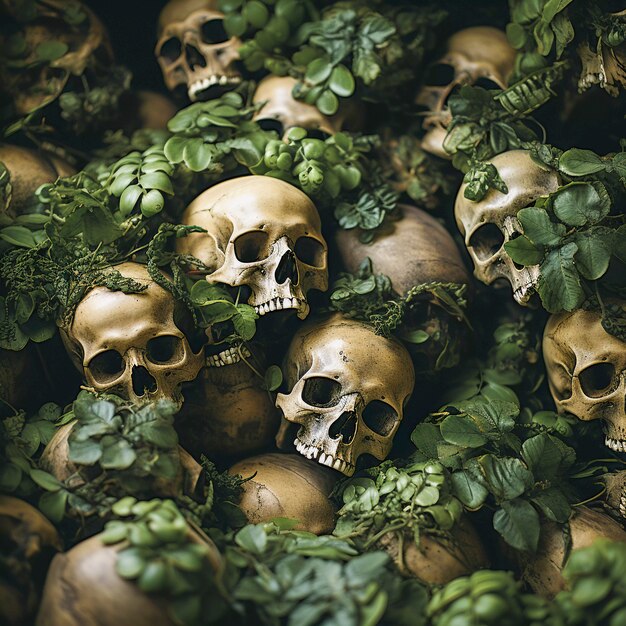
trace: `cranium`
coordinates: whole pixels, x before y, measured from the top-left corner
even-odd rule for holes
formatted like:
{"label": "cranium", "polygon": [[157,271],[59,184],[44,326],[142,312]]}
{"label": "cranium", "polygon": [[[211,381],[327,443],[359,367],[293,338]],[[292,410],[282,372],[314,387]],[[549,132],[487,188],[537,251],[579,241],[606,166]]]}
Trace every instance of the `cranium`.
{"label": "cranium", "polygon": [[285,417],[276,441],[281,445],[285,445],[290,423],[299,425],[294,443],[299,453],[322,464],[333,468],[349,476],[353,474],[358,458],[364,454],[370,454],[383,461],[391,450],[393,439],[403,417],[404,407],[412,392],[415,380],[414,370],[409,354],[399,341],[379,336],[366,324],[335,315],[327,319],[309,324],[296,333],[284,361],[284,372],[289,393],[277,395],[277,405]]}
{"label": "cranium", "polygon": [[206,99],[213,92],[232,88],[241,82],[241,75],[236,66],[239,56],[238,50],[241,44],[238,38],[229,38],[224,29],[223,22],[224,14],[218,10],[218,2],[214,0],[170,0],[159,16],[158,37],[155,53],[163,74],[166,86],[171,92],[180,86],[184,86],[191,101]]}
{"label": "cranium", "polygon": [[332,135],[340,131],[347,120],[348,111],[357,114],[356,110],[346,105],[340,108],[339,112],[330,117],[323,114],[314,106],[294,98],[292,94],[294,86],[299,83],[295,78],[287,77],[269,76],[260,81],[253,97],[253,104],[265,103],[261,109],[256,113],[254,118],[265,130],[277,130],[280,136],[284,136],[290,128],[299,127],[307,129],[310,137],[324,138],[325,136]]}
{"label": "cranium", "polygon": [[[546,326],[543,341],[543,352],[551,393],[559,412],[572,414],[584,421],[602,419],[605,433],[605,445],[614,451],[626,452],[626,343],[605,331],[601,323],[601,312],[593,310],[579,310],[572,312],[565,312],[551,316]],[[605,305],[611,304],[626,310],[626,301],[608,300]]]}
{"label": "cranium", "polygon": [[322,234],[319,215],[309,197],[292,185],[274,178],[261,176],[248,176],[221,182],[201,194],[187,208],[183,216],[183,224],[201,226],[207,233],[193,233],[177,241],[177,251],[195,256],[211,269],[206,278],[211,283],[221,282],[231,286],[246,286],[252,291],[248,301],[260,316],[275,310],[296,309],[299,317],[304,320],[309,311],[306,295],[310,289],[326,290],[328,285],[327,246]]}
{"label": "cranium", "polygon": [[428,111],[422,125],[426,133],[422,141],[423,149],[441,158],[450,158],[443,145],[450,116],[446,103],[449,97],[456,88],[468,84],[480,86],[490,89],[506,89],[508,75],[512,72],[516,55],[516,51],[511,47],[504,32],[492,27],[479,26],[465,29],[456,33],[447,41],[445,54],[429,68],[424,85],[419,92],[415,102]]}
{"label": "cranium", "polygon": [[503,248],[505,243],[524,233],[517,216],[518,211],[528,206],[532,206],[539,197],[555,192],[559,186],[559,176],[555,171],[544,169],[531,160],[529,151],[515,150],[498,155],[491,161],[508,187],[508,193],[504,194],[492,188],[481,201],[475,202],[464,198],[465,185],[461,186],[456,199],[455,214],[457,224],[465,239],[465,243],[475,267],[474,276],[487,285],[499,279],[505,279],[512,285],[514,299],[521,305],[528,305],[539,277],[539,266],[518,267]]}
{"label": "cranium", "polygon": [[165,398],[182,404],[181,383],[194,379],[202,365],[203,349],[195,353],[180,325],[181,313],[173,296],[151,279],[145,266],[134,263],[125,263],[114,268],[123,276],[148,285],[146,290],[134,294],[112,291],[105,287],[96,287],[87,293],[76,309],[71,324],[62,330],[63,341],[78,367],[83,372],[89,386],[96,390],[116,393],[139,405]]}
{"label": "cranium", "polygon": [[[52,0],[36,3],[37,16],[34,20],[21,24],[17,22],[11,23],[6,33],[23,38],[25,45],[22,52],[16,53],[12,63],[0,64],[0,77],[4,89],[12,100],[15,111],[18,115],[25,115],[54,101],[63,91],[71,76],[81,76],[89,69],[108,68],[113,63],[113,55],[105,28],[92,11],[85,5],[75,3],[85,18],[73,25],[64,20],[64,12],[69,4],[64,0]],[[66,52],[50,61],[41,59],[40,49],[56,41],[67,48]],[[0,35],[0,48],[7,48],[11,40]]]}

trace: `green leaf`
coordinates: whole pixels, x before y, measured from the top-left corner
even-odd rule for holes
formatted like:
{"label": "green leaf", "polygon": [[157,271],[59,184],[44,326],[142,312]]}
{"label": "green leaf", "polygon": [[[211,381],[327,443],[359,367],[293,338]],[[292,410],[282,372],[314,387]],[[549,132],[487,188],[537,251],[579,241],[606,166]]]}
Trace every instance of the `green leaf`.
{"label": "green leaf", "polygon": [[70,437],[69,442],[69,460],[73,463],[81,465],[93,465],[98,462],[102,455],[102,449],[99,443],[90,440],[84,441],[77,441]]}
{"label": "green leaf", "polygon": [[247,21],[242,15],[236,14],[225,15],[223,23],[226,31],[230,37],[240,37],[245,34],[247,27]]}
{"label": "green leaf", "polygon": [[62,484],[52,474],[38,469],[32,469],[30,472],[30,478],[39,486],[48,491],[55,492],[62,488]]}
{"label": "green leaf", "polygon": [[610,209],[610,202],[608,197],[600,195],[594,184],[583,182],[574,182],[563,187],[552,196],[552,204],[555,215],[563,222],[570,226],[582,226],[588,223],[597,223],[607,215]]}
{"label": "green leaf", "polygon": [[23,226],[7,226],[7,227],[0,229],[0,239],[12,245],[27,248],[32,248],[36,246],[36,241],[32,231]]}
{"label": "green leaf", "polygon": [[477,463],[480,467],[488,487],[491,492],[499,502],[516,498],[532,487],[533,483],[533,477],[531,473],[519,459],[511,457],[499,457],[489,454],[478,459]]}
{"label": "green leaf", "polygon": [[337,97],[332,91],[328,90],[324,90],[321,94],[316,101],[316,105],[320,112],[326,115],[333,115],[337,112],[339,104]]}
{"label": "green leaf", "polygon": [[343,97],[349,97],[354,93],[355,87],[355,83],[354,78],[346,66],[339,64],[332,71],[328,85],[331,90],[338,96]]}
{"label": "green leaf", "polygon": [[512,260],[516,263],[526,266],[531,266],[538,265],[544,259],[544,248],[535,244],[524,235],[520,235],[504,244],[504,249]]}
{"label": "green leaf", "polygon": [[516,499],[509,502],[502,502],[502,508],[495,513],[493,520],[494,529],[502,536],[505,541],[515,549],[532,553],[536,552],[540,533],[540,521],[538,513],[531,504],[524,500]]}
{"label": "green leaf", "polygon": [[267,544],[267,536],[265,532],[261,527],[253,525],[247,525],[235,535],[235,542],[242,548],[254,554],[262,555],[266,548]]}
{"label": "green leaf", "polygon": [[477,510],[483,505],[487,498],[489,493],[485,485],[469,472],[462,470],[452,474],[450,478],[454,495],[462,502],[464,506],[471,510]]}
{"label": "green leaf", "polygon": [[559,489],[555,487],[551,487],[540,492],[532,497],[532,502],[536,504],[547,519],[562,524],[568,521],[571,514],[571,507],[567,499]]}
{"label": "green leaf", "polygon": [[136,454],[128,442],[124,440],[120,440],[104,448],[100,462],[101,466],[105,469],[123,470],[128,468],[136,461]]}
{"label": "green leaf", "polygon": [[563,153],[559,159],[559,170],[570,176],[584,176],[596,173],[605,170],[606,165],[598,155],[589,150],[573,148]]}
{"label": "green leaf", "polygon": [[522,457],[534,475],[536,480],[557,482],[568,467],[569,467],[575,462],[575,455],[574,451],[559,440],[546,433],[542,433],[526,440],[522,447]]}
{"label": "green leaf", "polygon": [[148,442],[160,448],[167,449],[173,449],[178,443],[178,437],[174,428],[169,424],[149,423],[145,423],[136,430]]}
{"label": "green leaf", "polygon": [[549,251],[540,268],[540,274],[537,286],[537,291],[541,298],[543,306],[548,312],[571,311],[580,306],[584,299],[584,293],[581,286],[579,276],[574,261],[574,257],[578,249],[575,243],[569,243],[565,246]]}
{"label": "green leaf", "polygon": [[133,210],[138,200],[143,194],[142,188],[138,185],[131,185],[122,192],[120,199],[120,211],[124,217],[128,216]]}
{"label": "green leaf", "polygon": [[534,207],[529,207],[520,210],[517,215],[526,237],[536,244],[554,246],[558,245],[566,232],[566,227],[562,224],[552,222],[546,210],[542,208]]}
{"label": "green leaf", "polygon": [[184,149],[188,140],[188,139],[184,137],[176,136],[169,138],[164,147],[165,156],[173,163],[179,163],[183,161],[184,157]]}
{"label": "green leaf", "polygon": [[62,489],[54,492],[49,491],[41,495],[38,503],[38,507],[47,518],[54,523],[57,524],[61,522],[65,514],[66,505],[69,494],[67,490]]}
{"label": "green leaf", "polygon": [[509,41],[512,47],[519,50],[523,48],[526,42],[527,38],[525,29],[521,25],[513,22],[507,24],[506,29],[506,34]]}
{"label": "green leaf", "polygon": [[39,60],[48,62],[57,60],[64,56],[69,51],[69,46],[64,42],[52,40],[47,40],[38,44],[35,49],[35,54]]}
{"label": "green leaf", "polygon": [[441,424],[441,435],[447,442],[464,447],[474,448],[479,447],[485,444],[487,440],[470,418],[456,415],[449,415]]}
{"label": "green leaf", "polygon": [[163,172],[156,171],[144,174],[139,179],[139,184],[145,189],[156,189],[173,196],[174,192],[171,181],[168,175]]}
{"label": "green leaf", "polygon": [[164,207],[165,201],[161,192],[156,189],[152,189],[142,197],[140,205],[142,214],[146,217],[151,217],[161,212]]}
{"label": "green leaf", "polygon": [[193,139],[186,142],[183,152],[185,164],[194,172],[201,172],[207,168],[212,159],[213,151],[210,144],[205,144],[202,139]]}
{"label": "green leaf", "polygon": [[330,77],[333,70],[333,66],[328,57],[324,56],[313,60],[312,62],[308,64],[305,74],[305,80],[309,83],[316,85],[323,83]]}
{"label": "green leaf", "polygon": [[245,341],[249,341],[254,337],[256,330],[256,320],[258,317],[253,307],[248,305],[241,305],[237,305],[237,314],[232,319],[235,330],[240,337]]}
{"label": "green leaf", "polygon": [[603,276],[608,269],[612,251],[611,230],[598,228],[580,232],[574,234],[573,241],[578,249],[574,257],[576,266],[581,275],[589,280],[596,280]]}
{"label": "green leaf", "polygon": [[270,391],[274,391],[278,389],[282,383],[283,379],[282,371],[279,366],[275,365],[271,365],[265,372],[264,379],[264,385],[266,390]]}

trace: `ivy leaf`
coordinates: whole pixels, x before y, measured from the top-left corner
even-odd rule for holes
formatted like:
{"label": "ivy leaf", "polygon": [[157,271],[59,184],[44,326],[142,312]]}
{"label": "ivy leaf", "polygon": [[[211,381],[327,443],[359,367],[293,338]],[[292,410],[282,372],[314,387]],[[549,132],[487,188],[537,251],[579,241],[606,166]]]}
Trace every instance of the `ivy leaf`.
{"label": "ivy leaf", "polygon": [[455,472],[451,475],[451,481],[454,494],[463,504],[467,508],[471,510],[477,510],[483,505],[487,498],[489,493],[484,483],[478,480],[472,473],[463,470]]}
{"label": "ivy leaf", "polygon": [[544,307],[548,312],[571,311],[577,308],[584,299],[584,293],[582,289],[577,268],[574,262],[574,257],[579,248],[572,242],[559,248],[549,251],[541,265],[537,289]]}
{"label": "ivy leaf", "polygon": [[545,209],[536,207],[529,207],[520,210],[517,215],[526,237],[536,244],[554,246],[558,245],[566,232],[566,227],[562,224],[553,222]]}
{"label": "ivy leaf", "polygon": [[604,161],[592,151],[577,148],[573,148],[563,153],[559,159],[559,170],[564,173],[570,176],[585,176],[603,171],[606,167]]}
{"label": "ivy leaf", "polygon": [[610,201],[605,190],[602,196],[596,187],[590,183],[582,182],[574,182],[563,187],[552,195],[552,206],[555,214],[561,221],[570,226],[582,226],[588,223],[597,223],[607,215],[610,209]]}
{"label": "ivy leaf", "polygon": [[573,237],[573,241],[578,248],[574,258],[578,270],[583,277],[589,280],[596,280],[603,276],[608,269],[612,252],[611,237],[612,231],[609,229],[599,228],[575,233]]}
{"label": "ivy leaf", "polygon": [[232,319],[234,328],[237,333],[244,341],[248,341],[252,339],[256,331],[256,320],[258,317],[253,307],[246,304],[237,305],[237,314]]}
{"label": "ivy leaf", "polygon": [[520,235],[504,244],[504,248],[511,259],[516,263],[526,266],[538,265],[544,259],[544,250],[542,246],[537,246],[524,235]]}
{"label": "ivy leaf", "polygon": [[447,442],[452,444],[470,448],[476,448],[485,444],[487,440],[476,425],[469,418],[461,416],[449,415],[441,424],[441,435]]}
{"label": "ivy leaf", "polygon": [[540,521],[538,513],[530,503],[521,499],[516,499],[509,502],[502,502],[502,508],[495,513],[493,520],[494,529],[498,532],[509,545],[518,550],[534,553],[537,549],[540,532]]}
{"label": "ivy leaf", "polygon": [[573,450],[553,437],[546,433],[542,433],[524,441],[522,448],[522,457],[534,475],[536,480],[547,481],[557,481],[566,468],[572,465],[575,460],[575,455]]}
{"label": "ivy leaf", "polygon": [[520,459],[512,457],[499,457],[489,454],[483,456],[476,460],[487,486],[498,502],[515,499],[532,487],[534,481],[531,473]]}

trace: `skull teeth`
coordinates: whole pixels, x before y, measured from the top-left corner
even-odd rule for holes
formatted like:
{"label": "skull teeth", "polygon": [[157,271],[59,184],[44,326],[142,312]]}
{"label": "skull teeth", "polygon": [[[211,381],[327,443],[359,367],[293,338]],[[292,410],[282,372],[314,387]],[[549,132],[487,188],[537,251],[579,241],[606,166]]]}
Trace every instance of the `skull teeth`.
{"label": "skull teeth", "polygon": [[299,319],[303,319],[308,315],[310,308],[306,301],[295,298],[283,298],[277,297],[267,302],[254,306],[255,311],[260,317],[270,312],[281,310],[293,309],[297,310]]}
{"label": "skull teeth", "polygon": [[200,92],[210,87],[218,84],[224,86],[230,84],[238,84],[241,82],[241,78],[237,76],[228,76],[224,75],[220,76],[214,74],[206,78],[200,79],[194,82],[188,89],[188,95],[191,100]]}
{"label": "skull teeth", "polygon": [[229,348],[215,355],[210,355],[206,357],[206,365],[209,367],[221,367],[234,364],[240,362],[244,358],[248,358],[252,355],[247,348],[243,346],[233,347]]}
{"label": "skull teeth", "polygon": [[523,305],[527,304],[533,292],[534,283],[530,283],[523,285],[514,291],[513,295],[515,300],[518,304]]}
{"label": "skull teeth", "polygon": [[622,440],[618,440],[607,437],[605,437],[605,446],[613,451],[618,452],[626,452],[626,441]]}
{"label": "skull teeth", "polygon": [[619,510],[621,516],[625,518],[626,518],[626,493],[624,492],[623,491],[620,497]]}
{"label": "skull teeth", "polygon": [[352,476],[355,470],[355,466],[344,460],[333,456],[324,452],[316,446],[304,444],[297,436],[294,441],[297,452],[309,459],[316,459],[318,463],[334,469],[348,476]]}

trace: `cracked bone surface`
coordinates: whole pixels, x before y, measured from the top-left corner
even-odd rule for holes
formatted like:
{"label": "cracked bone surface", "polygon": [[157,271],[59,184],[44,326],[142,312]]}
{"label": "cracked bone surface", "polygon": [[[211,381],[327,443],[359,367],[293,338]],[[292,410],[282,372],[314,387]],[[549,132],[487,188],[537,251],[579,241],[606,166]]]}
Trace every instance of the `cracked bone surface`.
{"label": "cracked bone surface", "polygon": [[475,85],[490,89],[506,89],[507,80],[514,67],[516,52],[510,45],[504,32],[492,27],[478,26],[465,29],[456,33],[447,41],[445,54],[428,69],[425,79],[425,83],[417,95],[416,103],[426,110],[423,125],[425,133],[422,143],[423,149],[439,157],[449,159],[450,155],[443,148],[450,116],[447,105],[448,97],[462,85]]}
{"label": "cracked bone surface", "polygon": [[500,176],[509,189],[507,194],[491,188],[482,200],[475,202],[464,197],[466,183],[459,190],[455,203],[455,218],[469,254],[474,264],[474,276],[483,283],[489,285],[502,278],[512,286],[514,300],[523,307],[529,304],[539,278],[539,266],[517,267],[506,251],[503,245],[524,233],[517,216],[518,211],[529,206],[533,206],[538,198],[554,192],[559,188],[560,180],[556,171],[544,169],[533,161],[528,151],[514,150],[497,155],[490,161],[497,169]]}
{"label": "cracked bone surface", "polygon": [[137,263],[127,262],[112,268],[124,276],[148,287],[138,293],[125,293],[100,286],[88,291],[76,308],[70,324],[60,330],[63,341],[75,364],[83,373],[88,385],[97,391],[115,393],[137,404],[144,404],[165,398],[182,405],[181,384],[195,378],[203,363],[203,348],[194,354],[187,335],[182,329],[186,312],[169,292],[152,280],[146,267]]}
{"label": "cracked bone surface", "polygon": [[[551,393],[559,413],[569,413],[584,421],[602,420],[605,434],[605,445],[613,451],[626,453],[626,342],[608,333],[602,325],[601,311],[589,310],[579,310],[552,315],[545,328],[543,340],[543,354]],[[626,300],[607,299],[604,303],[626,310]]]}
{"label": "cracked bone surface", "polygon": [[177,252],[194,256],[209,268],[206,278],[209,283],[221,283],[235,287],[248,287],[251,292],[248,302],[260,316],[283,310],[295,310],[299,319],[305,319],[310,309],[306,296],[310,289],[325,291],[328,286],[327,245],[322,235],[320,218],[316,208],[307,195],[288,183],[274,178],[261,176],[246,176],[218,183],[198,196],[185,210],[182,220],[185,225],[196,225],[206,229],[204,233],[192,233],[176,242]]}
{"label": "cracked bone surface", "polygon": [[155,53],[163,74],[165,84],[170,91],[174,91],[179,87],[184,87],[190,100],[195,101],[211,95],[211,90],[218,89],[222,91],[233,89],[241,83],[242,77],[237,66],[239,55],[240,39],[226,35],[223,23],[224,15],[219,9],[217,0],[170,0],[159,15],[158,36]]}
{"label": "cracked bone surface", "polygon": [[348,319],[338,315],[309,323],[295,334],[285,359],[283,369],[289,393],[277,395],[277,406],[281,409],[284,418],[277,439],[279,446],[284,446],[292,431],[291,424],[298,425],[293,442],[298,452],[312,461],[332,468],[348,476],[353,475],[359,456],[367,453],[382,461],[390,452],[395,434],[403,417],[404,406],[412,393],[415,381],[414,368],[409,354],[399,341],[377,335],[372,327],[364,323]]}

